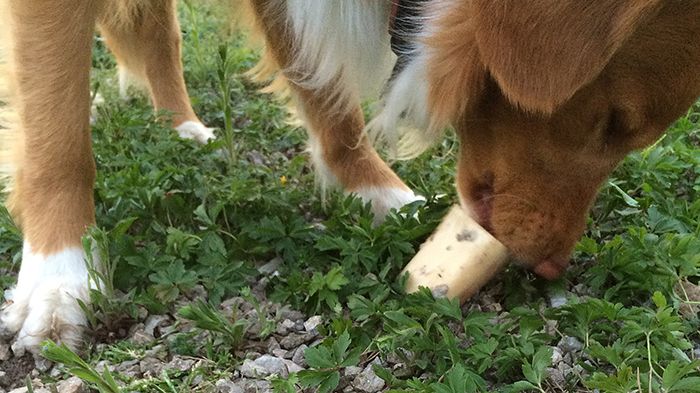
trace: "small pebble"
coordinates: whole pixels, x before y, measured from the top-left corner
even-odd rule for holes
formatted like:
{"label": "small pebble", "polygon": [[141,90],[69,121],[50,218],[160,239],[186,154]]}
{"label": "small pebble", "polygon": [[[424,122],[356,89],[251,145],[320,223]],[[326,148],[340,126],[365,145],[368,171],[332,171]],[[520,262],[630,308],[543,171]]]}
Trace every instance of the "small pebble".
{"label": "small pebble", "polygon": [[583,349],[583,344],[576,337],[566,336],[559,341],[558,346],[562,351],[567,352],[574,352],[579,351]]}
{"label": "small pebble", "polygon": [[350,366],[345,368],[343,372],[345,377],[349,377],[358,375],[364,370],[360,367],[354,366]]}
{"label": "small pebble", "polygon": [[121,363],[120,363],[114,367],[115,370],[120,373],[124,373],[125,371],[126,370],[131,368],[135,366],[138,366],[139,360],[135,359],[131,359],[133,360],[128,360]]}
{"label": "small pebble", "polygon": [[265,160],[263,155],[259,152],[255,150],[251,150],[253,151],[249,151],[246,155],[247,160],[249,161],[253,164],[257,166],[261,166],[265,165]]}
{"label": "small pebble", "polygon": [[563,358],[562,350],[560,348],[556,347],[552,347],[552,354],[551,361],[552,365],[556,365],[561,362],[562,362]]}
{"label": "small pebble", "polygon": [[271,351],[271,354],[277,357],[282,358],[289,359],[289,351],[279,348]]}
{"label": "small pebble", "polygon": [[152,377],[160,375],[162,371],[164,366],[163,362],[156,358],[150,357],[146,357],[140,360],[139,366],[140,372],[146,377]]}
{"label": "small pebble", "polygon": [[131,336],[131,340],[134,344],[139,345],[143,345],[148,344],[154,341],[155,337],[145,332],[143,324],[136,324],[132,329]]}
{"label": "small pebble", "polygon": [[47,359],[37,355],[35,355],[34,358],[35,367],[39,372],[44,373],[48,372],[53,366],[53,362]]}
{"label": "small pebble", "polygon": [[220,305],[220,309],[224,310],[225,312],[229,313],[233,310],[239,308],[239,305],[244,301],[239,297],[234,297],[223,301]]}
{"label": "small pebble", "polygon": [[288,330],[293,330],[295,327],[295,322],[289,319],[284,319],[279,325]]}
{"label": "small pebble", "polygon": [[304,370],[304,368],[298,365],[294,362],[290,360],[286,359],[282,359],[287,368],[287,369],[289,373],[293,373],[298,372]]}
{"label": "small pebble", "polygon": [[144,332],[149,335],[155,337],[159,337],[162,333],[161,328],[167,325],[171,320],[168,315],[149,315],[144,322]]}
{"label": "small pebble", "polygon": [[356,376],[352,383],[353,387],[362,392],[373,393],[381,391],[384,387],[385,383],[383,379],[379,378],[375,373],[372,367],[372,364],[369,364],[361,373]]}
{"label": "small pebble", "polygon": [[215,384],[218,393],[244,393],[243,388],[231,381],[226,379],[218,379]]}
{"label": "small pebble", "polygon": [[317,335],[313,333],[292,333],[280,340],[280,346],[285,349],[292,349],[296,348],[305,343],[313,339]]}
{"label": "small pebble", "polygon": [[281,257],[276,257],[271,260],[265,264],[259,267],[258,270],[261,274],[266,274],[264,275],[272,274],[277,271],[279,267],[283,261]]}
{"label": "small pebble", "polygon": [[567,300],[566,293],[560,292],[553,294],[550,298],[550,303],[551,307],[556,308],[563,306],[567,304]]}
{"label": "small pebble", "polygon": [[240,369],[241,375],[250,378],[263,378],[272,375],[277,375],[283,378],[287,377],[289,373],[286,365],[283,359],[278,358],[268,355],[264,355],[254,360],[246,359]]}
{"label": "small pebble", "polygon": [[183,356],[175,355],[171,361],[167,364],[166,368],[169,370],[177,370],[183,372],[190,370],[194,367],[195,360],[181,357]]}
{"label": "small pebble", "polygon": [[294,354],[292,357],[292,361],[298,365],[302,367],[306,367],[307,363],[305,359],[305,354],[304,356],[305,350],[309,347],[305,344],[301,344],[294,352]]}
{"label": "small pebble", "polygon": [[80,378],[76,377],[70,377],[70,378],[57,384],[57,388],[59,393],[81,393],[89,391],[84,382]]}
{"label": "small pebble", "polygon": [[561,369],[557,368],[546,368],[546,371],[549,379],[557,385],[562,387],[565,383],[566,379],[566,377],[564,373]]}
{"label": "small pebble", "polygon": [[188,292],[187,290],[186,296],[191,300],[201,300],[205,301],[207,299],[208,295],[207,290],[201,284],[197,284],[192,287]]}
{"label": "small pebble", "polygon": [[279,317],[282,319],[288,319],[294,321],[298,320],[302,320],[305,318],[304,314],[299,311],[295,310],[292,310],[287,307],[282,307],[279,312]]}
{"label": "small pebble", "polygon": [[245,384],[245,388],[244,393],[273,393],[272,387],[270,382],[266,380],[250,380]]}
{"label": "small pebble", "polygon": [[157,345],[156,345],[144,352],[144,356],[149,357],[154,357],[163,360],[167,357],[168,352],[167,347],[163,344],[159,344]]}
{"label": "small pebble", "polygon": [[[63,372],[59,367],[53,367],[50,371],[48,375],[56,380],[58,380],[62,376]],[[2,385],[1,381],[0,384],[1,385]]]}
{"label": "small pebble", "polygon": [[196,386],[194,387],[201,385],[204,380],[204,376],[197,374],[191,382],[191,386]]}
{"label": "small pebble", "polygon": [[317,332],[317,328],[322,322],[322,317],[317,315],[310,318],[305,322],[304,323],[304,327],[305,331],[310,333],[313,332]]}
{"label": "small pebble", "polygon": [[267,351],[268,353],[272,353],[276,350],[280,350],[281,348],[279,343],[274,337],[270,337],[267,342]]}
{"label": "small pebble", "polygon": [[0,361],[4,361],[9,360],[10,356],[11,356],[10,345],[9,345],[5,343],[0,343]]}

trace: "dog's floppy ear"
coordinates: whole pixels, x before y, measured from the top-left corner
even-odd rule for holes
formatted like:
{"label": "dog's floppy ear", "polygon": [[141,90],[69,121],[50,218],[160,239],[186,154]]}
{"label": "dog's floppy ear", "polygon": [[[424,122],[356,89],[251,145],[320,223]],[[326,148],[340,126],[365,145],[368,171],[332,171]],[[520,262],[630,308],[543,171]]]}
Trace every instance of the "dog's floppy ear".
{"label": "dog's floppy ear", "polygon": [[518,0],[475,0],[473,6],[476,42],[483,63],[510,101],[526,110],[544,113],[550,113],[598,75],[615,53],[635,31],[642,24],[657,13],[662,4],[663,0],[598,0],[590,1],[568,0],[532,0],[525,2]]}
{"label": "dog's floppy ear", "polygon": [[475,38],[475,27],[471,2],[447,2],[450,6],[440,10],[436,14],[435,20],[425,40],[428,55],[426,64],[429,84],[428,99],[428,104],[431,120],[431,128],[438,129],[453,122],[460,116],[467,112],[478,103],[478,98],[483,92],[488,75],[481,58]]}

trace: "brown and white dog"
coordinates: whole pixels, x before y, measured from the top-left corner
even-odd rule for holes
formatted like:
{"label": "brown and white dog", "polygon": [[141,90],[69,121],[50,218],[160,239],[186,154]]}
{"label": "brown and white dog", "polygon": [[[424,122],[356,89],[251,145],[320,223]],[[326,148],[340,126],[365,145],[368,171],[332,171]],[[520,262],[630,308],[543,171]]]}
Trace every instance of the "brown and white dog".
{"label": "brown and white dog", "polygon": [[[601,182],[630,150],[652,143],[674,119],[683,113],[700,94],[700,1],[626,0],[577,1],[573,0],[426,0],[416,19],[421,26],[410,49],[401,52],[401,67],[393,76],[390,28],[391,0],[249,0],[250,16],[266,41],[264,64],[289,91],[309,133],[312,159],[322,178],[371,202],[377,216],[418,198],[377,154],[366,136],[367,129],[398,146],[398,156],[418,155],[450,125],[462,140],[456,184],[463,204],[520,260],[546,278],[555,278],[565,270],[572,249],[584,228],[587,211]],[[122,69],[144,80],[156,108],[174,112],[173,120],[181,135],[205,141],[213,136],[191,110],[182,75],[179,32],[174,0],[0,0],[8,7],[0,13],[9,17],[12,102],[18,116],[19,153],[13,161],[14,183],[9,205],[24,234],[23,260],[17,285],[11,292],[0,319],[1,328],[16,339],[14,350],[33,349],[47,336],[77,347],[85,320],[74,298],[87,299],[87,273],[80,238],[94,221],[93,186],[95,171],[89,136],[89,80],[91,44],[95,25],[102,32]],[[366,127],[359,103],[365,94],[377,93],[385,84],[382,109]]]}

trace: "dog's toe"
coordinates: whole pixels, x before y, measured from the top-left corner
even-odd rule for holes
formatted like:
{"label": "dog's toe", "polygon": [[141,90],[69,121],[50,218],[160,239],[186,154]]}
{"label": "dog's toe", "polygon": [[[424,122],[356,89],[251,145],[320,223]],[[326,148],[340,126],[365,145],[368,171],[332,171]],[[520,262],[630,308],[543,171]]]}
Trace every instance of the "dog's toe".
{"label": "dog's toe", "polygon": [[416,201],[425,201],[424,197],[416,194],[409,189],[398,188],[394,187],[369,187],[352,192],[367,202],[371,202],[376,224],[382,223],[391,209],[398,209],[406,205]]}
{"label": "dog's toe", "polygon": [[0,339],[8,340],[13,338],[20,329],[26,316],[27,310],[25,302],[16,302],[13,298],[12,291],[8,290],[5,295],[6,299],[5,303],[0,310]]}
{"label": "dog's toe", "polygon": [[0,315],[0,330],[6,338],[15,337],[11,347],[15,356],[21,356],[27,351],[38,354],[42,342],[48,339],[65,344],[74,349],[81,347],[82,331],[86,323],[84,314],[76,299],[87,297],[86,289],[80,288],[67,288],[48,285],[34,290],[27,298],[14,300],[3,309]]}
{"label": "dog's toe", "polygon": [[[21,356],[26,350],[36,354],[40,349],[41,343],[48,339],[64,344],[74,349],[81,347],[82,330],[86,323],[84,315],[74,295],[62,288],[40,288],[33,293],[25,309],[25,315],[12,346],[13,353],[17,356]],[[14,315],[10,309],[9,319],[21,319],[21,313]]]}
{"label": "dog's toe", "polygon": [[201,123],[197,121],[186,121],[181,124],[175,128],[178,133],[180,137],[187,139],[191,139],[203,144],[206,144],[210,140],[214,139],[215,137],[213,128],[209,128],[205,126]]}

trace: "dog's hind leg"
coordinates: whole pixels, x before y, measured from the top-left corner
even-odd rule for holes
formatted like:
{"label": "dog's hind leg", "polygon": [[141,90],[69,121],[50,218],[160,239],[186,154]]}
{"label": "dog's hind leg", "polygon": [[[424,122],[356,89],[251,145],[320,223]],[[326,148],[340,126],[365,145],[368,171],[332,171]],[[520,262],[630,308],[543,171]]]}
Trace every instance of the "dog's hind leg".
{"label": "dog's hind leg", "polygon": [[377,221],[381,221],[389,210],[419,199],[378,155],[364,131],[365,126],[363,114],[360,104],[362,87],[380,86],[391,71],[391,62],[388,31],[388,14],[392,3],[380,1],[308,2],[293,0],[251,0],[251,5],[265,39],[269,58],[280,71],[292,94],[299,117],[303,120],[309,133],[311,154],[316,170],[322,181],[339,184],[346,192],[355,194],[371,204]]}
{"label": "dog's hind leg", "polygon": [[105,39],[108,46],[115,55],[119,64],[121,76],[130,74],[144,82],[149,91],[155,110],[165,110],[171,113],[173,124],[180,135],[204,143],[214,137],[212,129],[205,127],[193,111],[184,81],[181,59],[181,41],[179,25],[176,14],[176,0],[119,0],[108,3],[107,8],[98,21],[98,26]]}
{"label": "dog's hind leg", "polygon": [[74,347],[79,347],[85,317],[76,299],[88,301],[88,272],[81,240],[88,226],[94,224],[93,186],[95,175],[95,165],[92,155],[89,122],[91,47],[98,2],[87,0],[11,0],[8,5],[11,22],[12,66],[16,92],[13,102],[19,117],[20,140],[14,164],[14,184],[8,207],[22,230],[24,239],[23,257],[16,287],[6,292],[6,301],[0,314],[0,332],[16,338],[13,347],[15,354],[21,354],[26,349],[36,351],[43,340],[50,338]]}

